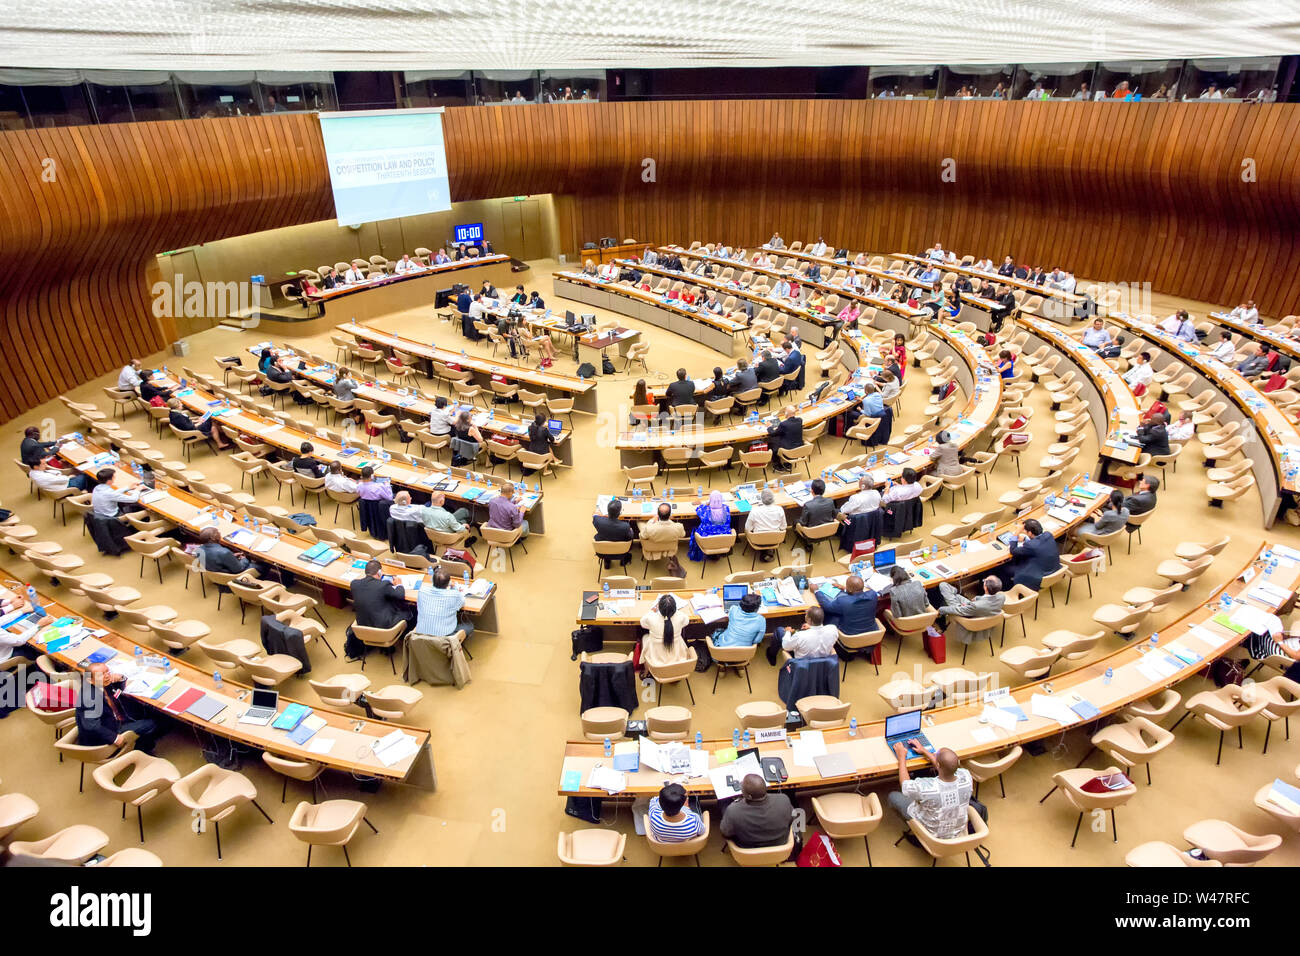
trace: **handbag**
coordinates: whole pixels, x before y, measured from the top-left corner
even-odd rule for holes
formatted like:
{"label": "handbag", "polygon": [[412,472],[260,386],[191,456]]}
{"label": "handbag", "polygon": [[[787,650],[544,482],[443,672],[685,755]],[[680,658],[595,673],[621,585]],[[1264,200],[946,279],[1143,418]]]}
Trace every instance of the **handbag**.
{"label": "handbag", "polygon": [[676,555],[674,554],[669,556],[666,562],[666,575],[678,578],[686,578],[687,574]]}
{"label": "handbag", "polygon": [[820,833],[813,833],[797,857],[797,867],[840,867],[842,863],[832,841],[827,835]]}

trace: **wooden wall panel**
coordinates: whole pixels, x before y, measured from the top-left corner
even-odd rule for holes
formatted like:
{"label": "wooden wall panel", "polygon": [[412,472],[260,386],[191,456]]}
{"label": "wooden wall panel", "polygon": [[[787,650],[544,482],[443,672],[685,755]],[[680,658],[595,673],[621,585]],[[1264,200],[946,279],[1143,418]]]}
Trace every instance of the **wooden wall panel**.
{"label": "wooden wall panel", "polygon": [[[1250,295],[1271,315],[1300,311],[1300,150],[1300,109],[1291,105],[767,100],[506,106],[449,109],[444,119],[453,201],[533,193],[555,193],[561,240],[569,251],[605,235],[651,241],[760,243],[776,228],[789,240],[817,237],[859,250],[920,250],[937,240],[960,251],[1068,268],[1093,280],[1150,283],[1155,290],[1231,305]],[[173,330],[152,316],[148,274],[156,252],[333,216],[319,127],[313,116],[292,114],[247,118],[0,132],[0,327],[4,341],[0,419],[7,419],[75,384],[165,345]],[[47,156],[56,162],[57,182],[41,182],[41,162]],[[1242,181],[1242,160],[1255,162],[1256,182]],[[655,160],[655,182],[641,179],[644,159]],[[956,162],[956,182],[940,178],[946,159]]]}

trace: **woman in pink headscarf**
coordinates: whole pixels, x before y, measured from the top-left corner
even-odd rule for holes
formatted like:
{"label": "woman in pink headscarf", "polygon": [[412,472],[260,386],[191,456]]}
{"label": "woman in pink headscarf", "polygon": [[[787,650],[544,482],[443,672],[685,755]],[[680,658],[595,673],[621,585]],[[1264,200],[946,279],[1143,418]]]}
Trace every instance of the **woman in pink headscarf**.
{"label": "woman in pink headscarf", "polygon": [[688,556],[693,561],[704,561],[705,556],[698,546],[696,539],[701,536],[705,537],[730,534],[732,530],[730,510],[723,495],[719,491],[715,490],[710,493],[707,503],[703,503],[699,498],[695,499],[695,512],[699,522],[691,537],[688,547]]}
{"label": "woman in pink headscarf", "polygon": [[837,314],[836,319],[841,328],[855,329],[860,313],[860,308],[855,300],[850,300],[846,306]]}

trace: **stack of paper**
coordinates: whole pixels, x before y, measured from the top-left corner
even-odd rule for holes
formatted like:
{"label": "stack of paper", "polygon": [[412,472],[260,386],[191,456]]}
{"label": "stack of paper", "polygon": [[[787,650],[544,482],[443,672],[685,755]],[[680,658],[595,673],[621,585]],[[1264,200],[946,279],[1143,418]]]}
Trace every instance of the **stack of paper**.
{"label": "stack of paper", "polygon": [[595,766],[591,771],[588,778],[587,786],[592,789],[600,789],[612,794],[623,792],[626,788],[626,774],[605,766]]}
{"label": "stack of paper", "polygon": [[376,757],[385,767],[391,767],[413,755],[418,751],[418,744],[416,738],[400,730],[395,730],[374,743],[373,750]]}
{"label": "stack of paper", "polygon": [[791,742],[792,756],[793,763],[799,766],[815,767],[815,757],[824,755],[828,752],[822,731],[816,730],[805,730],[800,732],[799,737]]}
{"label": "stack of paper", "polygon": [[740,759],[726,765],[709,770],[708,774],[716,795],[721,799],[738,796],[741,792],[740,787],[744,777],[753,774],[762,777],[762,770],[756,755],[751,753]]}
{"label": "stack of paper", "polygon": [[1065,700],[1049,695],[1036,693],[1031,696],[1031,711],[1034,715],[1055,720],[1063,725],[1068,726],[1078,722],[1081,718],[1069,705]]}

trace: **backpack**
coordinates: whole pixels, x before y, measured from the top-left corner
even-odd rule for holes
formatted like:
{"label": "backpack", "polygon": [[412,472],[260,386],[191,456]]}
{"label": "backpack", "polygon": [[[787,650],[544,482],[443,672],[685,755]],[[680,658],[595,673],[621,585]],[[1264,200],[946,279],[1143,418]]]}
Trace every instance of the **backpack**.
{"label": "backpack", "polygon": [[590,362],[584,362],[577,367],[576,374],[579,378],[585,379],[594,377],[595,373],[595,368]]}
{"label": "backpack", "polygon": [[607,375],[615,374],[616,370],[615,366],[611,358],[607,355],[602,355],[602,374]]}

